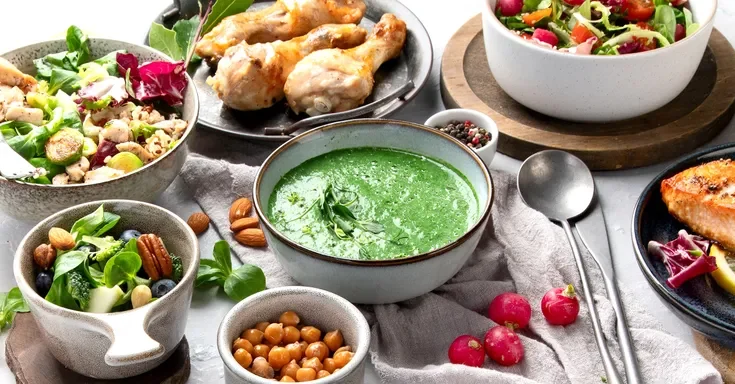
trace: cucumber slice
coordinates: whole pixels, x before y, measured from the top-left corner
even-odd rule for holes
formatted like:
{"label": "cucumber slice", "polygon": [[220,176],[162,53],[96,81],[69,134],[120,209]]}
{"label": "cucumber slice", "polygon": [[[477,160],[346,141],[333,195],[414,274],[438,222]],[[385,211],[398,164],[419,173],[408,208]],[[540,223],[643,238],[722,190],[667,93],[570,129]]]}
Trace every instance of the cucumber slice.
{"label": "cucumber slice", "polygon": [[105,286],[95,288],[90,291],[90,297],[89,306],[86,311],[93,313],[109,313],[112,309],[117,301],[124,296],[124,293],[119,286],[115,286],[112,288],[108,288]]}
{"label": "cucumber slice", "polygon": [[64,128],[55,134],[46,142],[45,147],[46,156],[51,163],[64,166],[69,165],[77,161],[81,158],[84,144],[84,137],[82,133],[77,130],[69,128]]}
{"label": "cucumber slice", "polygon": [[120,152],[114,156],[108,161],[107,165],[108,167],[123,171],[126,173],[132,172],[144,166],[143,161],[134,154],[130,152]]}

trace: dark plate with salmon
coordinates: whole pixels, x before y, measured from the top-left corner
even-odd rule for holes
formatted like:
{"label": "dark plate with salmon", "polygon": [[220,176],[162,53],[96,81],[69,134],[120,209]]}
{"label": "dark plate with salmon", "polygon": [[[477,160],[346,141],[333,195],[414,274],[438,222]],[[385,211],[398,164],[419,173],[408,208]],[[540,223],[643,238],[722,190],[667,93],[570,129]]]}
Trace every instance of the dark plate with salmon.
{"label": "dark plate with salmon", "polygon": [[[635,207],[632,225],[632,238],[638,264],[647,280],[662,301],[683,321],[696,330],[731,346],[735,346],[735,297],[719,287],[712,277],[707,275],[694,278],[675,290],[666,284],[669,274],[662,260],[647,251],[649,240],[664,243],[676,238],[679,231],[684,228],[689,232],[711,237],[716,236],[720,242],[727,241],[727,236],[722,233],[719,223],[728,221],[729,209],[727,205],[729,189],[728,171],[734,172],[735,163],[727,160],[735,160],[735,142],[702,150],[682,158],[662,172],[645,188]],[[691,227],[678,220],[674,215],[692,224]],[[662,196],[662,181],[664,192],[666,196]],[[730,225],[735,226],[735,219]]]}

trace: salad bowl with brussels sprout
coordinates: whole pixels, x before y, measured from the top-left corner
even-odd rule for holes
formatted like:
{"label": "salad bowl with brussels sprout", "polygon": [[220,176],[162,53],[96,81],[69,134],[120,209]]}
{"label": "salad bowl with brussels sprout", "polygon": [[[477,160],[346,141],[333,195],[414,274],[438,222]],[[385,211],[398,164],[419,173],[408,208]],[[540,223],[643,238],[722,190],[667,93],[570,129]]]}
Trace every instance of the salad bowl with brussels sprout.
{"label": "salad bowl with brussels sprout", "polygon": [[86,376],[103,379],[113,379],[134,376],[147,371],[164,361],[175,349],[183,337],[197,269],[199,264],[199,250],[196,236],[187,224],[173,213],[152,204],[125,200],[107,200],[79,205],[54,214],[29,231],[18,247],[13,266],[16,281],[53,355],[68,368]]}
{"label": "salad bowl with brussels sprout", "polygon": [[152,201],[171,183],[183,165],[187,152],[186,141],[194,126],[198,113],[198,98],[182,62],[174,62],[164,54],[144,46],[112,40],[89,38],[74,25],[67,30],[66,39],[35,44],[0,55],[0,133],[9,146],[39,170],[33,176],[15,181],[0,178],[0,210],[22,219],[38,219],[58,210],[89,200],[116,198]]}

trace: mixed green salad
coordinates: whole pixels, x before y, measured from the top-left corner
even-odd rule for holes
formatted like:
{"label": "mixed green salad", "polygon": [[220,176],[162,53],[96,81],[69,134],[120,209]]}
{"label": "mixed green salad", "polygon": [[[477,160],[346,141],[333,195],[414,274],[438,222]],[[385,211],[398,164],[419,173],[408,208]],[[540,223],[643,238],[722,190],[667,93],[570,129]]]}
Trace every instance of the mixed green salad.
{"label": "mixed green salad", "polygon": [[180,119],[176,107],[183,104],[187,81],[183,62],[156,61],[139,64],[136,56],[124,51],[115,51],[96,59],[92,57],[88,38],[77,26],[71,26],[66,33],[67,51],[56,53],[34,60],[35,77],[24,74],[7,61],[0,59],[0,132],[11,147],[40,170],[36,175],[22,180],[26,182],[58,185],[106,181],[133,171],[162,156],[176,145],[187,129],[188,122]]}
{"label": "mixed green salad", "polygon": [[498,0],[496,14],[499,20],[509,29],[516,32],[522,37],[537,44],[567,52],[586,55],[620,55],[646,51],[667,46],[685,38],[698,30],[699,26],[693,19],[691,11],[685,7],[687,0],[601,0],[597,1],[583,0]]}
{"label": "mixed green salad", "polygon": [[[181,258],[167,251],[161,239],[153,234],[142,234],[134,229],[124,229],[117,238],[109,234],[116,229],[121,216],[105,211],[101,205],[97,210],[75,222],[69,231],[54,227],[49,233],[49,244],[39,244],[34,253],[34,264],[37,272],[35,284],[37,293],[52,303],[73,310],[97,313],[117,312],[139,307],[165,295],[173,289],[183,276],[184,266]],[[158,242],[159,246],[150,246],[149,237]],[[169,266],[167,271],[164,265]]]}

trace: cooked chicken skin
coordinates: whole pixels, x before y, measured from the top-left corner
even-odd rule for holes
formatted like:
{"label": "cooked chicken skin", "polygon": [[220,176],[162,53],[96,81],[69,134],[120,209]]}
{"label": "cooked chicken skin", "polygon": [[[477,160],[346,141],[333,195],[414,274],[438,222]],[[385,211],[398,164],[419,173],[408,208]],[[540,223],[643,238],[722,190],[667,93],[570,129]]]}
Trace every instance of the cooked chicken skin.
{"label": "cooked chicken skin", "polygon": [[367,34],[366,30],[353,24],[329,24],[318,27],[306,35],[285,42],[281,41],[261,44],[249,45],[244,42],[228,49],[225,55],[219,63],[216,75],[208,80],[208,84],[217,92],[218,96],[228,107],[245,111],[257,110],[270,107],[285,97],[283,89],[287,78],[297,63],[310,53],[318,50],[330,48],[351,48],[364,43]]}
{"label": "cooked chicken skin", "polygon": [[28,75],[23,73],[11,63],[5,59],[0,58],[0,85],[6,85],[12,87],[16,86],[27,92],[31,90],[37,83],[36,79]]}
{"label": "cooked chicken skin", "polygon": [[259,11],[245,12],[227,17],[218,25],[203,37],[196,47],[196,53],[200,56],[214,62],[218,61],[225,53],[227,49],[243,41],[249,44],[266,43],[281,40],[285,41],[305,34],[317,27],[326,24],[359,24],[365,12],[366,7],[363,0],[279,0],[272,6]]}
{"label": "cooked chicken skin", "polygon": [[317,51],[311,54],[298,63],[286,81],[285,92],[290,107],[296,114],[304,112],[312,116],[329,113],[351,110],[363,104],[365,100],[372,92],[374,84],[374,74],[383,63],[399,56],[405,42],[407,31],[405,22],[390,14],[385,14],[375,26],[371,35],[365,43],[349,50],[333,49]]}
{"label": "cooked chicken skin", "polygon": [[662,182],[661,189],[663,200],[671,214],[698,234],[721,243],[728,249],[735,250],[735,162],[729,159],[715,161],[688,169]]}

